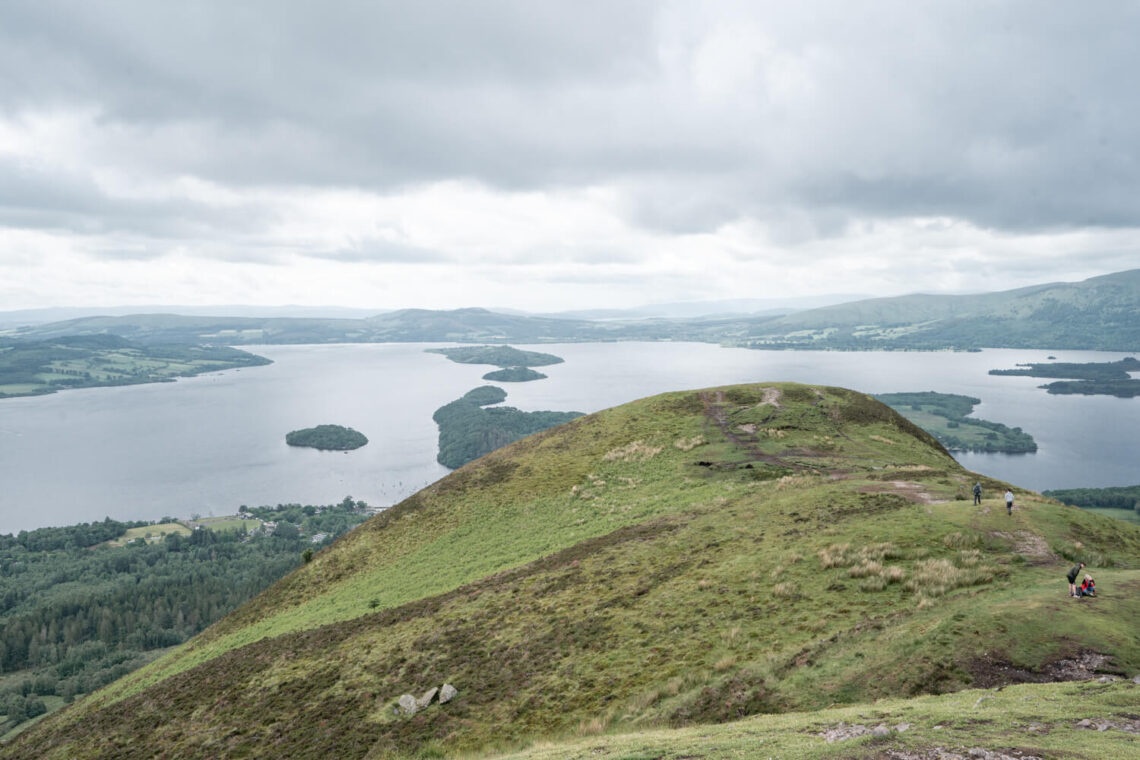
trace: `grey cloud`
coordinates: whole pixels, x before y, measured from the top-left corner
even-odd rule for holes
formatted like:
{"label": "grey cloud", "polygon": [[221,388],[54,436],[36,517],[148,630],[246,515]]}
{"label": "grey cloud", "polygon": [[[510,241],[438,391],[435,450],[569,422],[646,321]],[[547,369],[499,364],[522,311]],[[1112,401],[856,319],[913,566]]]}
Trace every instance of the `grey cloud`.
{"label": "grey cloud", "polygon": [[428,249],[421,247],[372,238],[355,242],[350,246],[328,251],[308,251],[305,255],[315,258],[346,262],[436,264],[449,261],[450,257],[438,251]]}
{"label": "grey cloud", "polygon": [[0,160],[0,224],[13,227],[40,229],[82,234],[105,234],[126,233],[169,238],[204,237],[254,234],[275,218],[275,212],[263,206],[251,203],[217,206],[180,198],[117,198],[106,193],[89,176],[26,166],[14,161]]}
{"label": "grey cloud", "polygon": [[[7,113],[74,105],[98,108],[107,133],[101,146],[105,160],[225,183],[354,186],[386,191],[408,183],[460,177],[502,188],[541,188],[609,184],[625,188],[624,211],[632,223],[671,234],[706,231],[742,217],[769,222],[779,242],[835,234],[847,217],[946,215],[1009,230],[1140,225],[1140,102],[1133,72],[1140,69],[1140,7],[1122,2],[1042,6],[1027,0],[987,5],[901,0],[857,8],[842,3],[611,3],[455,2],[340,4],[225,3],[159,4],[140,1],[108,3],[9,2],[0,7],[0,105]],[[755,63],[725,99],[706,99],[669,58],[693,54],[705,32],[750,30],[763,34]]]}

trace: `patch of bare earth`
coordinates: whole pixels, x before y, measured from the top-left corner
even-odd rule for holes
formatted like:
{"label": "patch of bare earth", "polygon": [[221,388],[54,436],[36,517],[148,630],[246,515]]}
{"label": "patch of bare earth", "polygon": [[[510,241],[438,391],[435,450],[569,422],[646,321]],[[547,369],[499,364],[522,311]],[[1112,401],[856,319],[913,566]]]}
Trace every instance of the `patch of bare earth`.
{"label": "patch of bare earth", "polygon": [[1039,565],[1050,564],[1058,559],[1051,551],[1045,540],[1040,536],[1027,531],[1016,531],[1012,532],[996,531],[991,535],[1010,541],[1013,545],[1013,550],[1032,564]]}
{"label": "patch of bare earth", "polygon": [[913,502],[923,504],[945,503],[945,500],[934,499],[925,489],[923,484],[910,481],[896,480],[863,487],[857,490],[863,493],[891,493],[900,495]]}
{"label": "patch of bare earth", "polygon": [[1016,666],[998,656],[979,657],[967,665],[976,687],[989,688],[1021,683],[1038,683],[1091,680],[1107,672],[1116,671],[1111,665],[1109,656],[1087,650],[1074,656],[1058,659],[1045,665],[1037,671]]}

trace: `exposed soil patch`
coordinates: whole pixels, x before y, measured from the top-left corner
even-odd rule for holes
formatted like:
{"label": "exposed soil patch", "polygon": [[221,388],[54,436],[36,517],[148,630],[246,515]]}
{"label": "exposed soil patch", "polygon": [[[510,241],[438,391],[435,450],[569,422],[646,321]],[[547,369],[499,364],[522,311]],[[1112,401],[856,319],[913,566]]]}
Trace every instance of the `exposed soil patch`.
{"label": "exposed soil patch", "polygon": [[782,395],[780,390],[776,388],[764,388],[762,399],[759,405],[769,405],[778,408],[780,407],[779,401]]}
{"label": "exposed soil patch", "polygon": [[995,531],[992,535],[1010,541],[1013,545],[1013,550],[1034,565],[1041,565],[1050,564],[1058,560],[1057,556],[1052,553],[1048,545],[1042,537],[1027,531],[1019,531],[1011,532]]}
{"label": "exposed soil patch", "polygon": [[992,657],[978,658],[968,664],[966,669],[971,673],[976,687],[988,688],[1021,683],[1039,683],[1088,680],[1095,678],[1102,673],[1115,671],[1110,662],[1110,657],[1095,652],[1085,651],[1075,656],[1056,660],[1043,666],[1040,670],[1032,670],[1018,667],[1004,660]]}
{"label": "exposed soil patch", "polygon": [[946,501],[934,499],[925,489],[923,484],[910,481],[896,480],[876,485],[870,485],[857,489],[862,493],[891,493],[900,495],[913,503],[927,504],[942,503]]}

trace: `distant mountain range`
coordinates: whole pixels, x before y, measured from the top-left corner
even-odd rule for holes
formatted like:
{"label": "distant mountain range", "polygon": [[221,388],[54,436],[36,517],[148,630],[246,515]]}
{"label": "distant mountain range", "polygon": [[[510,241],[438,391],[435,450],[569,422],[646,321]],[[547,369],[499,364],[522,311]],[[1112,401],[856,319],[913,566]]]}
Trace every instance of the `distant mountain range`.
{"label": "distant mountain range", "polygon": [[210,316],[183,314],[96,315],[0,330],[0,340],[39,340],[70,335],[113,334],[141,343],[196,343],[232,345],[367,342],[541,343],[628,340],[687,340],[766,349],[898,350],[975,349],[987,347],[1140,351],[1140,273],[1139,269],[1097,277],[1076,283],[1050,283],[1001,292],[970,295],[915,295],[860,300],[786,313],[677,316],[718,306],[728,311],[766,302],[704,302],[615,311],[585,311],[543,316],[501,313],[479,308],[448,310],[407,309],[366,316],[318,317],[259,315]]}

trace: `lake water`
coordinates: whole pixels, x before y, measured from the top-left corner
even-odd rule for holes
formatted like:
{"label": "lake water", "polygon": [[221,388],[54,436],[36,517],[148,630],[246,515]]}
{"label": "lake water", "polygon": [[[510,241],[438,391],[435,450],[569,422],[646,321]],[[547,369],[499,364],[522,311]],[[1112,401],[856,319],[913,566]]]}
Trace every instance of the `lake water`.
{"label": "lake water", "polygon": [[[456,364],[423,349],[441,344],[349,344],[343,345],[250,347],[276,363],[158,384],[67,391],[48,396],[0,400],[0,533],[100,519],[156,519],[163,516],[233,514],[241,504],[336,503],[348,495],[378,506],[394,503],[449,472],[435,462],[437,430],[431,416],[434,410],[480,384],[488,366]],[[988,376],[988,370],[1057,356],[1060,361],[1112,361],[1126,354],[1027,350],[988,350],[980,353],[858,352],[765,352],[689,343],[604,343],[522,346],[563,356],[565,363],[542,368],[548,379],[523,384],[502,384],[509,394],[506,403],[523,409],[591,412],[661,392],[748,382],[793,381],[843,386],[871,393],[933,390],[981,397],[976,416],[1023,428],[1036,438],[1040,451],[1030,455],[962,454],[958,459],[968,468],[1033,489],[1140,484],[1136,455],[1140,441],[1140,399],[1049,395],[1037,387],[1044,379]],[[371,443],[353,452],[338,453],[288,447],[283,440],[288,431],[324,423],[344,424],[365,433]]]}

